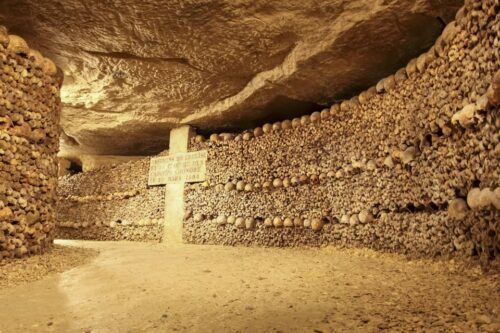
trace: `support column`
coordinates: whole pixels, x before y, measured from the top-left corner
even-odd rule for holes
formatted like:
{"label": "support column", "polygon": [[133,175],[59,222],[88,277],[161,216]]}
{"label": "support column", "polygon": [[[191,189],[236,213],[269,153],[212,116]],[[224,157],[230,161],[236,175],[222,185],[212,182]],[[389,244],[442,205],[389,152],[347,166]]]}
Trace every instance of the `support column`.
{"label": "support column", "polygon": [[[177,244],[182,243],[182,229],[184,213],[184,183],[177,183],[175,184],[167,184],[165,190],[165,212],[163,241],[169,244]],[[184,153],[188,151],[188,146],[190,138],[194,135],[194,131],[191,126],[183,126],[170,131],[169,155],[174,155],[177,153]]]}

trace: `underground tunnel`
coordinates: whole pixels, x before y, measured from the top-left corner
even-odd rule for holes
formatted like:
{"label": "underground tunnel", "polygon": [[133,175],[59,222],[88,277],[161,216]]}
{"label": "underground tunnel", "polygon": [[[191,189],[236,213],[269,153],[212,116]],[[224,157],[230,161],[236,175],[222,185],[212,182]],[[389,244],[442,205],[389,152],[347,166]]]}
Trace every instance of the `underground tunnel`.
{"label": "underground tunnel", "polygon": [[167,1],[0,0],[0,333],[37,332],[499,332],[500,124],[499,2],[495,0],[283,1]]}

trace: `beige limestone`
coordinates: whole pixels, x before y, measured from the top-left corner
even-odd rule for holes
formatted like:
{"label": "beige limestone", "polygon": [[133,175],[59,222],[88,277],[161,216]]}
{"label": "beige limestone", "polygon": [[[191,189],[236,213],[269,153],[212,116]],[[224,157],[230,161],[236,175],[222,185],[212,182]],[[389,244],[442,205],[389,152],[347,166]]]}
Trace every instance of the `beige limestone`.
{"label": "beige limestone", "polygon": [[55,60],[66,75],[62,96],[63,103],[62,126],[68,140],[62,140],[62,157],[77,157],[82,154],[117,155],[138,155],[154,153],[166,148],[165,133],[181,124],[190,124],[205,130],[247,127],[256,124],[310,112],[337,99],[351,96],[395,71],[430,47],[443,28],[443,22],[450,22],[462,0],[394,0],[384,1],[362,0],[290,0],[221,1],[209,0],[204,2],[177,0],[170,1],[130,0],[120,6],[98,0],[23,0],[11,2],[0,1],[0,16],[4,24]]}
{"label": "beige limestone", "polygon": [[[184,214],[184,183],[174,183],[172,184],[166,184],[165,193],[165,211],[164,240],[170,243],[182,243],[182,234]],[[188,151],[188,145],[191,138],[194,137],[194,132],[191,126],[183,126],[170,131],[170,140],[169,155],[174,155],[177,153],[183,153]]]}

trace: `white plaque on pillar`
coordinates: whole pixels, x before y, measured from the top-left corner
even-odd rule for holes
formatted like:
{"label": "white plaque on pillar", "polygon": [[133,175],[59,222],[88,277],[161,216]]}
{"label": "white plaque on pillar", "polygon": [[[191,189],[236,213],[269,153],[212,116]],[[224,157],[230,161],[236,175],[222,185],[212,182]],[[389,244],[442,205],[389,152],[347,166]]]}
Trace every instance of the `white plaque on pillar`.
{"label": "white plaque on pillar", "polygon": [[207,150],[203,151],[200,151],[184,153],[177,153],[170,156],[155,157],[151,159],[149,173],[148,185],[161,185],[174,183],[195,182],[200,182],[205,180],[206,174],[206,170]]}

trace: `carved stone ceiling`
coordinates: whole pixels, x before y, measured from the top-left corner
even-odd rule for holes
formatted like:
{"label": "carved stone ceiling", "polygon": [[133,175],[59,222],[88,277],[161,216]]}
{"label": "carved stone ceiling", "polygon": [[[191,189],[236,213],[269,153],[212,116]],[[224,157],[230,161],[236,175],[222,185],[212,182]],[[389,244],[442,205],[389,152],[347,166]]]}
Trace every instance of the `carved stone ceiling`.
{"label": "carved stone ceiling", "polygon": [[348,97],[376,83],[379,79],[392,73],[431,46],[447,22],[453,18],[462,1],[450,0],[173,0],[166,1],[148,0],[0,0],[0,24],[6,25],[12,33],[22,35],[29,44],[54,60],[65,72],[65,80],[62,92],[63,110],[61,122],[64,133],[60,155],[73,157],[83,154],[134,155],[155,153],[167,146],[169,129],[184,124],[191,124],[208,133],[214,130],[234,130],[251,127],[269,121],[288,118],[322,108],[335,100]]}

